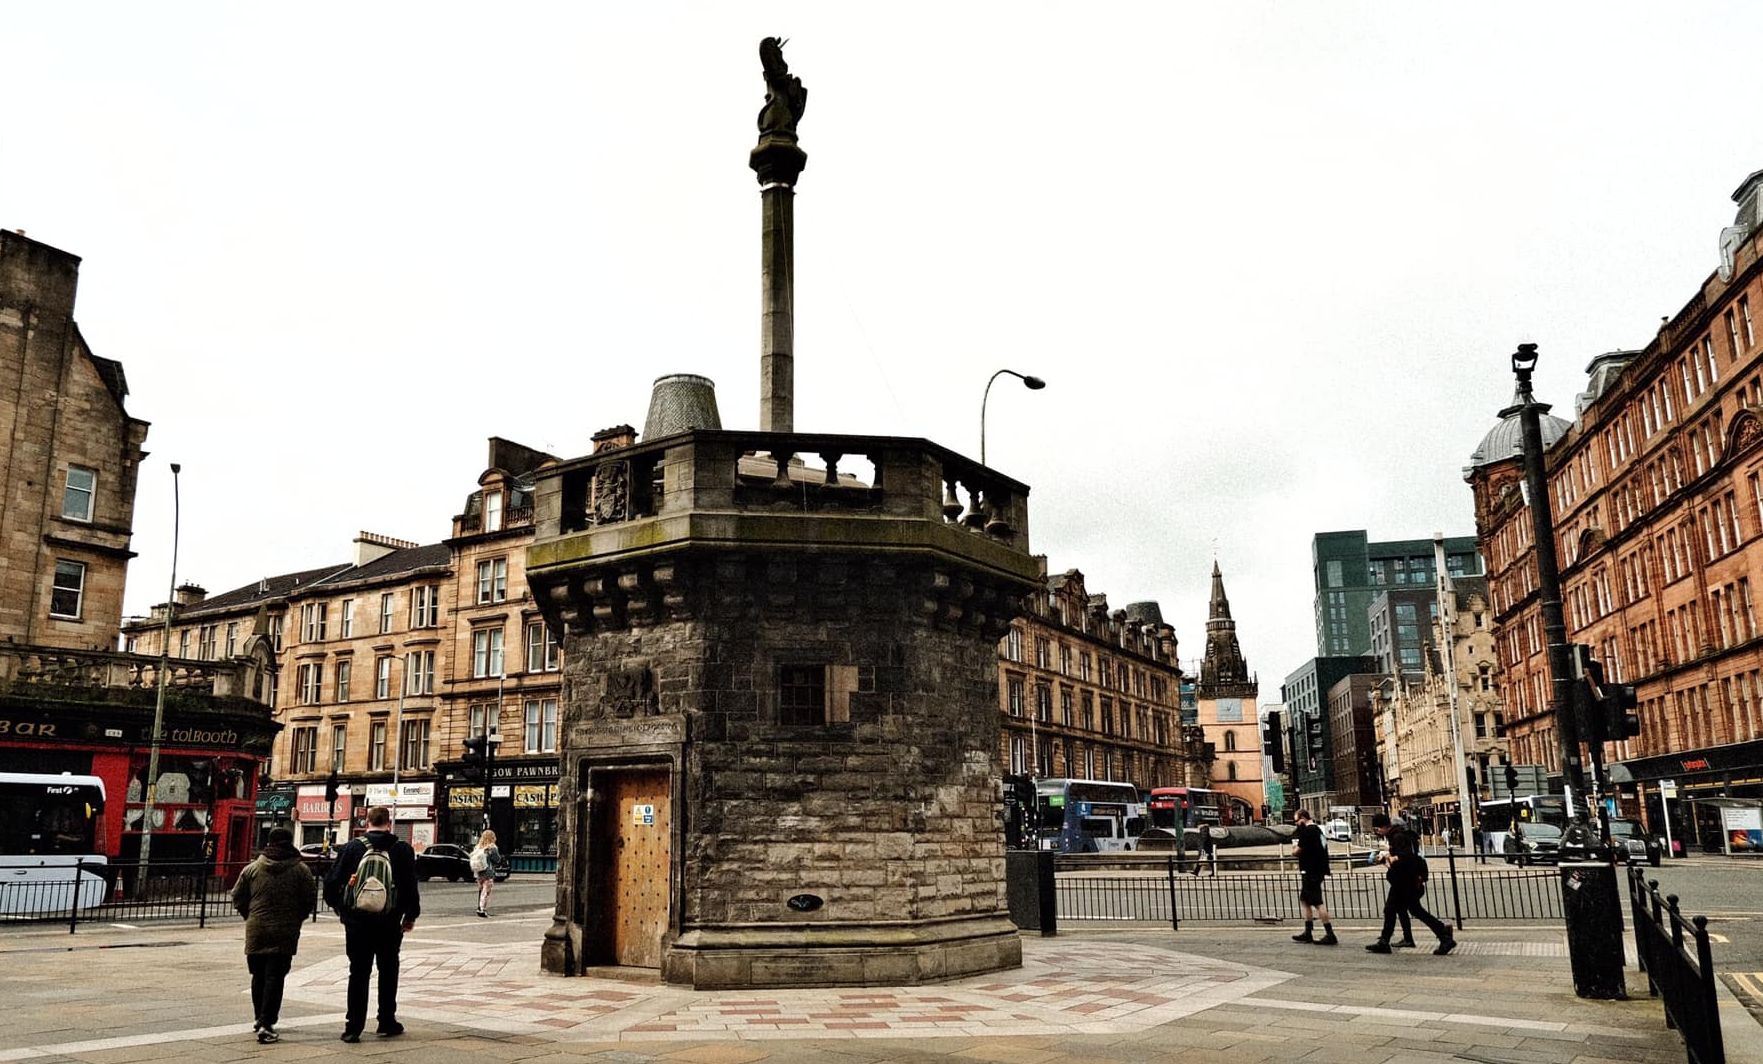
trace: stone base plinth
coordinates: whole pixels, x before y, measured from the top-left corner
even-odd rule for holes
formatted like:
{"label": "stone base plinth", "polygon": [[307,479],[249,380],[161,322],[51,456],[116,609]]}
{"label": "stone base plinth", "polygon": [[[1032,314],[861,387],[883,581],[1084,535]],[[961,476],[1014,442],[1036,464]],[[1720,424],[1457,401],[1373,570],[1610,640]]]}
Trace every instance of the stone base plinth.
{"label": "stone base plinth", "polygon": [[705,989],[853,986],[901,986],[935,983],[1021,966],[1022,947],[1016,928],[1006,916],[1000,915],[935,920],[839,924],[742,925],[688,930],[666,948],[662,972],[665,981]]}

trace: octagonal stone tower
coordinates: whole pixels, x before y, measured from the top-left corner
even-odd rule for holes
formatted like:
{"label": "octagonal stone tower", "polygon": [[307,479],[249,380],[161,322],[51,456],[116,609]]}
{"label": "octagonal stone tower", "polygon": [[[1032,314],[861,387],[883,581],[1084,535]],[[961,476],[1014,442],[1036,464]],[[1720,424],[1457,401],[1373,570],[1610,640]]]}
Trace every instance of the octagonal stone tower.
{"label": "octagonal stone tower", "polygon": [[[943,980],[1020,964],[1020,942],[1006,912],[999,795],[996,643],[1037,582],[1027,537],[1027,487],[923,439],[695,430],[579,458],[548,469],[539,480],[527,578],[565,653],[558,914],[543,948],[544,968],[564,974],[607,963],[659,968],[666,980],[699,988],[903,984]],[[855,455],[874,468],[870,484],[837,471]]]}

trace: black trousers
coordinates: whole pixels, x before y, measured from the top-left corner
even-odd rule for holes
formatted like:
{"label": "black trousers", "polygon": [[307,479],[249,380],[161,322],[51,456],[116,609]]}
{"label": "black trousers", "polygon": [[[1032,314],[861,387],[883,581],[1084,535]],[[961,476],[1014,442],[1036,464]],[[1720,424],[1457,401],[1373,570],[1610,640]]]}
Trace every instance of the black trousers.
{"label": "black trousers", "polygon": [[284,993],[285,979],[291,968],[292,955],[280,954],[247,954],[248,969],[251,975],[251,993],[255,1020],[262,1027],[273,1027],[278,1021]]}
{"label": "black trousers", "polygon": [[1405,936],[1412,938],[1409,916],[1419,919],[1442,941],[1452,938],[1451,930],[1421,905],[1421,889],[1392,885],[1386,898],[1382,931],[1379,941],[1390,942],[1398,917],[1404,926]]}
{"label": "black trousers", "polygon": [[350,968],[348,985],[345,1027],[350,1031],[359,1032],[365,1028],[369,979],[374,967],[378,969],[377,1026],[384,1028],[396,1023],[396,1004],[398,981],[399,955],[403,934],[401,926],[395,922],[374,921],[345,924],[345,949]]}

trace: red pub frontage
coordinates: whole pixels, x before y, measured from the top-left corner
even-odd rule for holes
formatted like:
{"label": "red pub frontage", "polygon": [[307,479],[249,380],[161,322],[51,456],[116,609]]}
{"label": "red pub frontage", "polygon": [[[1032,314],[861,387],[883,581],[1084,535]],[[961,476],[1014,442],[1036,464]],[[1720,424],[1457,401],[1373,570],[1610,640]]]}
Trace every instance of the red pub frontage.
{"label": "red pub frontage", "polygon": [[[139,854],[156,687],[157,659],[109,652],[48,650],[34,647],[0,646],[0,771],[99,776],[107,796],[97,844],[112,862],[135,860]],[[257,792],[277,729],[268,705],[243,693],[267,695],[267,670],[258,662],[244,658],[228,662],[170,661],[154,815],[153,864],[210,860],[224,864],[246,860],[254,853]]]}

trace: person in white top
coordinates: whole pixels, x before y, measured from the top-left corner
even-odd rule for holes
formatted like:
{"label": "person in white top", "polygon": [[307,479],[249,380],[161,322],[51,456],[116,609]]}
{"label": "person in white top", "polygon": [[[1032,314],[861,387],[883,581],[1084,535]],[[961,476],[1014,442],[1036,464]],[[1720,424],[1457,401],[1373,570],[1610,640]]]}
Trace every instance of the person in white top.
{"label": "person in white top", "polygon": [[469,857],[469,866],[475,875],[479,893],[476,913],[480,917],[488,917],[487,907],[494,887],[496,866],[501,862],[501,856],[496,844],[496,834],[490,830],[484,830]]}

